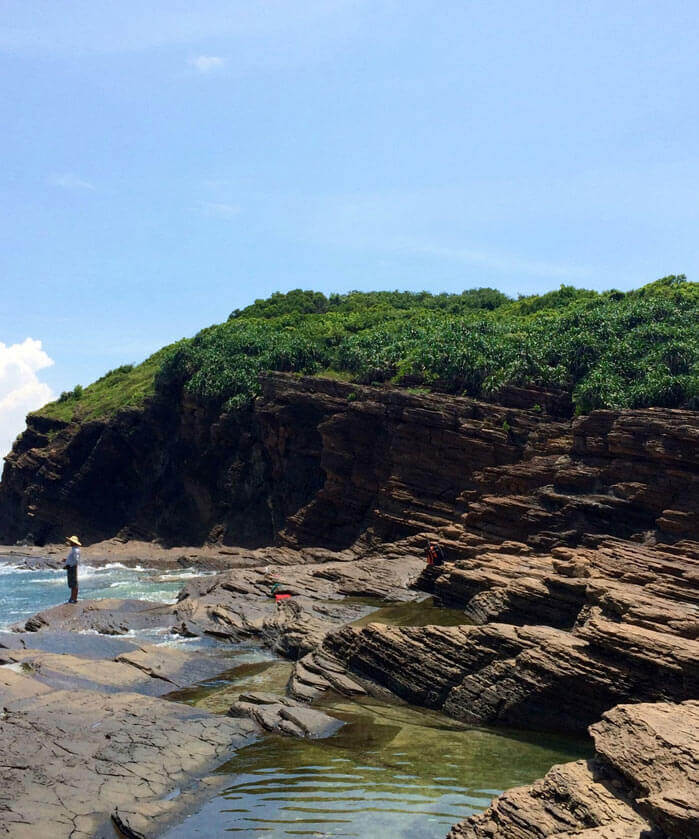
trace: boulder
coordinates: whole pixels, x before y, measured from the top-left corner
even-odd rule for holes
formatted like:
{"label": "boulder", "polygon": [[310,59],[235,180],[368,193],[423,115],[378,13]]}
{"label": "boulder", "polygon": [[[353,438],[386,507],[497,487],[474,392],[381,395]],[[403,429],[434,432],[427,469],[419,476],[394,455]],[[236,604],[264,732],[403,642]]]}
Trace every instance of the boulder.
{"label": "boulder", "polygon": [[344,723],[320,711],[312,709],[293,699],[263,692],[250,692],[240,695],[239,700],[229,709],[229,715],[236,717],[249,717],[265,730],[280,734],[313,739],[322,739],[333,735]]}

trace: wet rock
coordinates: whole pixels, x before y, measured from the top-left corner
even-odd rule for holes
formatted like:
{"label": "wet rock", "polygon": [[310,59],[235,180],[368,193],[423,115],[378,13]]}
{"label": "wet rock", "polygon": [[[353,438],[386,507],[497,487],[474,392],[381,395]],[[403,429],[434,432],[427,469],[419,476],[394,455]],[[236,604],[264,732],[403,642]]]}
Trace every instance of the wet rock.
{"label": "wet rock", "polygon": [[239,700],[229,709],[229,715],[237,717],[244,716],[250,717],[264,729],[275,733],[312,739],[320,739],[328,737],[335,733],[344,723],[320,711],[309,708],[293,699],[262,692],[251,692],[240,695]]}
{"label": "wet rock", "polygon": [[221,672],[227,665],[226,660],[220,657],[204,656],[159,645],[143,645],[117,654],[115,658],[103,660],[74,655],[45,652],[32,649],[0,650],[0,665],[14,664],[30,672],[38,681],[56,689],[84,689],[108,692],[132,691],[152,696],[161,696]]}
{"label": "wet rock", "polygon": [[82,633],[45,629],[44,631],[23,633],[16,632],[0,633],[0,648],[17,649],[31,649],[46,652],[76,655],[84,658],[99,659],[112,659],[120,653],[139,647],[136,641],[122,636],[102,635],[95,633]]}
{"label": "wet rock", "polygon": [[351,677],[344,666],[337,660],[318,650],[314,650],[295,663],[288,687],[290,695],[304,702],[309,702],[320,697],[326,690],[331,689],[345,696],[362,696],[367,694],[365,687],[356,679]]}
{"label": "wet rock", "polygon": [[24,624],[13,627],[19,631],[36,632],[50,629],[56,631],[92,631],[107,635],[124,635],[130,630],[141,630],[171,626],[174,621],[171,607],[147,601],[128,599],[105,598],[98,600],[84,600],[74,604],[62,604],[45,610],[28,619]]}
{"label": "wet rock", "polygon": [[205,680],[225,670],[230,664],[231,659],[221,656],[202,655],[201,652],[191,652],[162,645],[145,644],[116,656],[116,662],[128,665],[141,671],[152,679],[162,680],[175,687],[181,687]]}

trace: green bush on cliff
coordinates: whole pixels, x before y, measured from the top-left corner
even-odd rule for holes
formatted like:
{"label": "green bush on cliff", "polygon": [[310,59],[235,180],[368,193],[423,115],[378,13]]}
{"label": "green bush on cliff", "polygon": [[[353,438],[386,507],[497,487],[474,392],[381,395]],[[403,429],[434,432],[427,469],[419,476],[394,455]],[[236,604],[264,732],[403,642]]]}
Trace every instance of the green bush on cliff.
{"label": "green bush on cliff", "polygon": [[632,292],[596,292],[564,286],[550,293],[511,300],[493,289],[475,289],[456,295],[403,292],[355,292],[327,297],[319,292],[296,290],[261,300],[231,314],[228,320],[164,349],[139,366],[117,368],[84,390],[80,399],[69,397],[42,409],[42,413],[63,418],[103,415],[122,407],[135,406],[154,393],[184,393],[192,399],[230,409],[245,406],[259,391],[259,374],[269,370],[322,375],[362,383],[389,382],[396,386],[419,387],[485,398],[508,385],[537,386],[570,392],[578,413],[600,408],[696,405],[699,388],[699,285],[674,274]]}
{"label": "green bush on cliff", "polygon": [[78,386],[72,391],[64,392],[58,400],[48,404],[35,413],[54,419],[65,421],[77,420],[81,421],[106,417],[121,409],[141,407],[146,398],[153,395],[155,386],[155,376],[170,348],[164,348],[138,366],[127,364],[108,372],[95,382],[84,388]]}

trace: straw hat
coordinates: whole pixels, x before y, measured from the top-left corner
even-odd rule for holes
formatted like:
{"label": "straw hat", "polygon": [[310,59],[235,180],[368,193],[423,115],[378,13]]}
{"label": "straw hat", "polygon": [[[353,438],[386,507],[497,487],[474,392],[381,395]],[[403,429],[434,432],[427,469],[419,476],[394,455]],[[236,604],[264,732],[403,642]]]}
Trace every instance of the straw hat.
{"label": "straw hat", "polygon": [[71,545],[78,546],[82,546],[77,536],[74,535],[66,539],[66,542]]}

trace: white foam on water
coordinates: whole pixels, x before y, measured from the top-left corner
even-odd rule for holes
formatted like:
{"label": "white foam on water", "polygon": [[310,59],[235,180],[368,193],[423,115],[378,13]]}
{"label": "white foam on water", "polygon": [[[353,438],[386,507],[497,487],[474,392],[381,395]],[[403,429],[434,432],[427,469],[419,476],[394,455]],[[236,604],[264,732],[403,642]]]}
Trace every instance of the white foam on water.
{"label": "white foam on water", "polygon": [[[78,578],[81,588],[81,599],[97,599],[112,597],[140,599],[156,604],[173,604],[182,583],[176,579],[153,579],[153,573],[162,573],[161,569],[146,568],[142,565],[130,567],[120,562],[111,562],[104,565],[85,564],[78,567]],[[34,614],[64,602],[59,593],[66,580],[65,568],[33,568],[19,567],[14,563],[0,563],[2,579],[0,586],[0,629],[9,627],[28,618]],[[182,569],[174,569],[181,573]]]}
{"label": "white foam on water", "polygon": [[120,569],[126,569],[126,566],[119,563],[112,564],[108,564],[103,566],[78,565],[78,576],[84,578],[93,576],[97,574],[109,573],[110,571]]}

